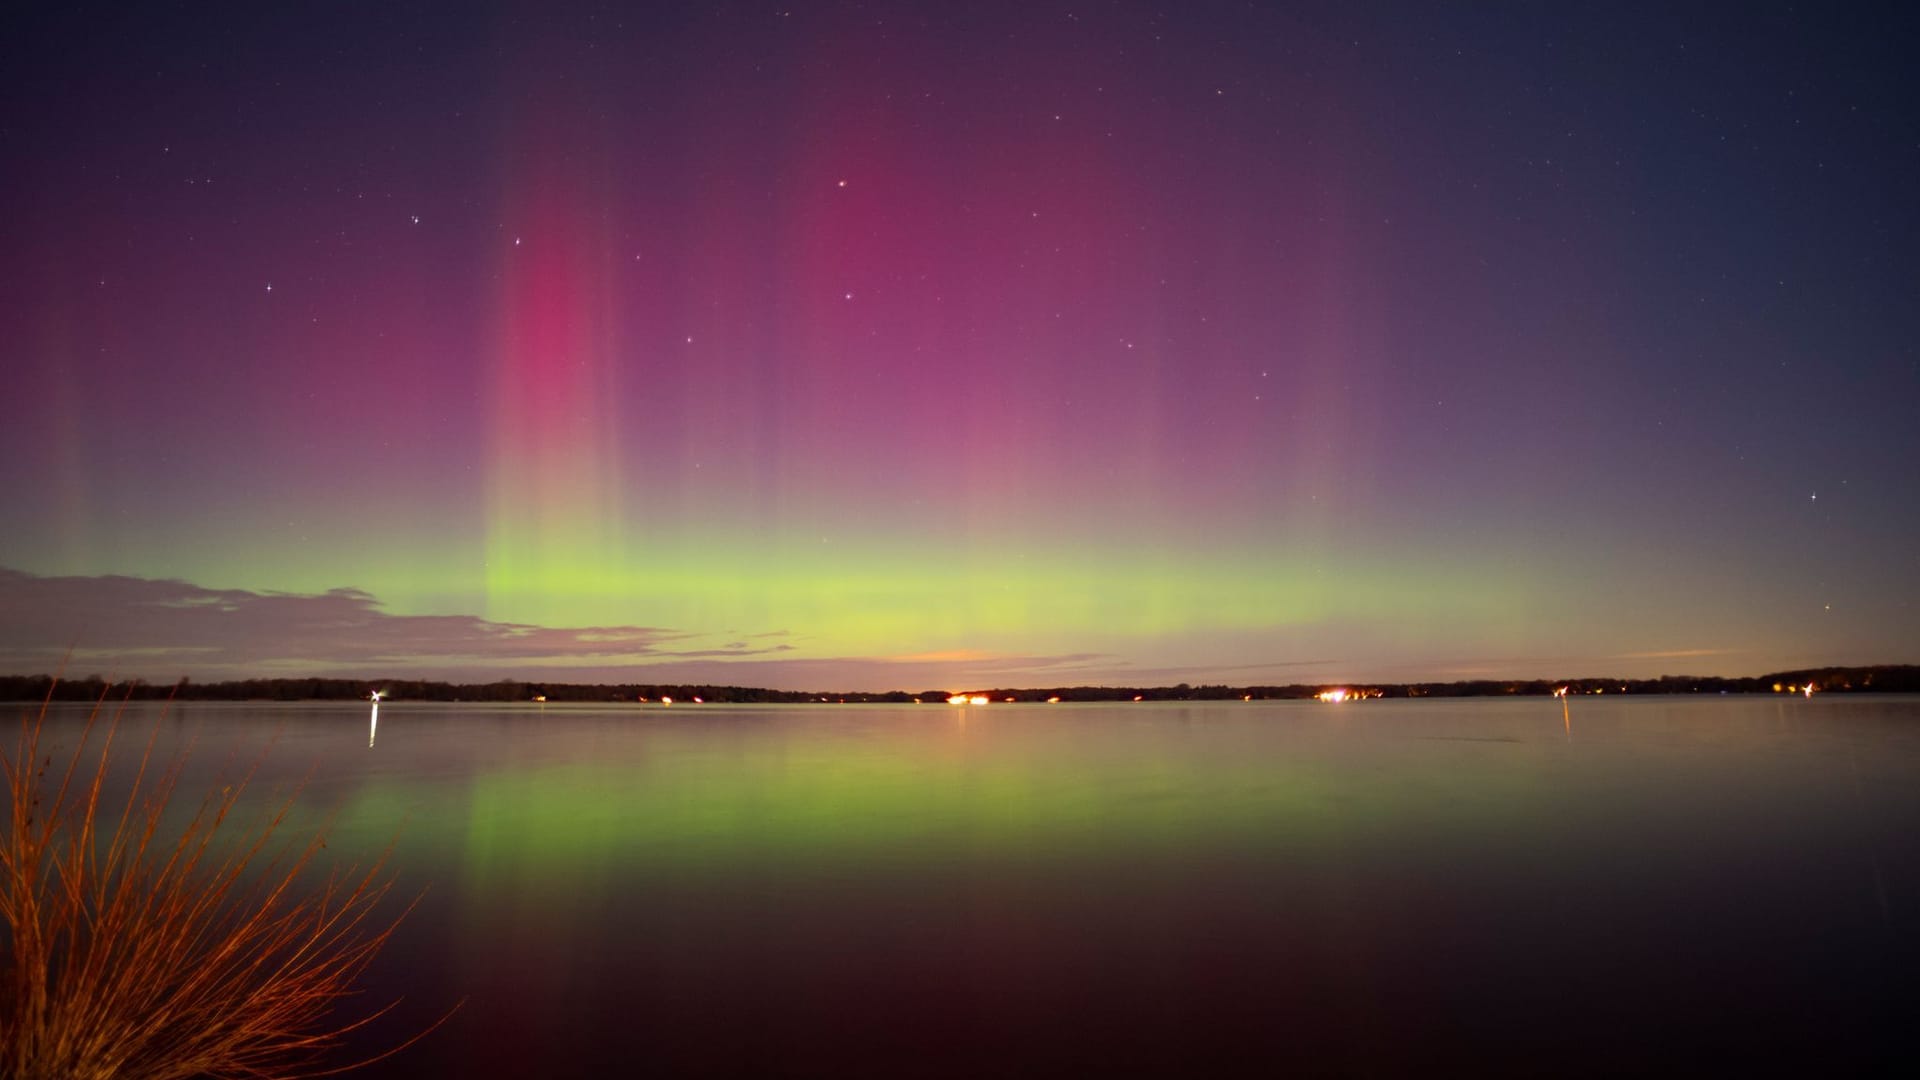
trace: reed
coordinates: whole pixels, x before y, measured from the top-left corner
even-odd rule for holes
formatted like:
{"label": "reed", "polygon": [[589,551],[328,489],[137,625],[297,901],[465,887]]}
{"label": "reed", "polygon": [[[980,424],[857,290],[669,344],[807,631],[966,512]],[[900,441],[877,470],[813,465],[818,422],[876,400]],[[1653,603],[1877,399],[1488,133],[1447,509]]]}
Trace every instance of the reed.
{"label": "reed", "polygon": [[[47,753],[47,707],[23,715],[16,747],[0,753],[8,788],[7,819],[0,837],[0,929],[7,935],[0,961],[0,1075],[26,1080],[78,1080],[321,1076],[371,1063],[329,1064],[349,1033],[387,1012],[392,1003],[342,1020],[336,1010],[356,995],[356,982],[413,904],[389,920],[374,915],[393,885],[383,856],[370,866],[321,871],[314,863],[325,845],[323,832],[299,841],[282,837],[294,799],[278,799],[256,824],[235,816],[252,773],[167,814],[177,798],[184,754],[156,765],[157,723],[142,748],[116,746],[121,716],[97,700],[74,747]],[[125,795],[108,794],[108,761],[121,752],[140,755]]]}

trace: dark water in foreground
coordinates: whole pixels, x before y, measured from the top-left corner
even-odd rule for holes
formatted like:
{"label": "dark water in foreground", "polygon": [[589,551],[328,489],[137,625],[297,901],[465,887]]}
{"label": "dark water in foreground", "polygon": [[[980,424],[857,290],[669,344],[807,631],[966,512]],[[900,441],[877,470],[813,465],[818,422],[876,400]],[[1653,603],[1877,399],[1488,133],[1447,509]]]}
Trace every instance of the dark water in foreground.
{"label": "dark water in foreground", "polygon": [[1833,697],[1575,700],[1566,716],[1553,700],[1060,706],[510,707],[385,704],[372,750],[365,706],[177,706],[161,727],[167,742],[196,732],[188,788],[271,743],[259,785],[308,780],[303,805],[335,816],[331,855],[376,852],[394,838],[402,891],[429,890],[374,971],[374,996],[406,1000],[374,1037],[390,1039],[466,999],[445,1028],[364,1076],[1236,1074],[1891,1072],[1920,1059],[1920,700]]}

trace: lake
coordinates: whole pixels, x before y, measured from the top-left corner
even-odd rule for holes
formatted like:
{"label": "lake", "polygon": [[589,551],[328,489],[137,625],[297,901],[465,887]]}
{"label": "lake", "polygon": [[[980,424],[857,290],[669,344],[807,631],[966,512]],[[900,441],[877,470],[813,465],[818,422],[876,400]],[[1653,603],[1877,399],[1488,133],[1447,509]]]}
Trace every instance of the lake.
{"label": "lake", "polygon": [[[366,705],[176,705],[158,725],[165,749],[192,742],[185,791],[232,774],[264,751],[256,793],[303,782],[301,825],[331,817],[329,855],[343,861],[393,849],[400,893],[426,892],[369,976],[372,1000],[405,999],[371,1037],[393,1041],[464,999],[460,1012],[423,1042],[359,1076],[797,1075],[1327,1074],[1897,1071],[1915,1064],[1920,967],[1920,699],[1759,697],[1492,700],[948,706],[508,706],[383,703],[376,746],[368,748]],[[140,706],[127,722],[144,735],[159,712]]]}

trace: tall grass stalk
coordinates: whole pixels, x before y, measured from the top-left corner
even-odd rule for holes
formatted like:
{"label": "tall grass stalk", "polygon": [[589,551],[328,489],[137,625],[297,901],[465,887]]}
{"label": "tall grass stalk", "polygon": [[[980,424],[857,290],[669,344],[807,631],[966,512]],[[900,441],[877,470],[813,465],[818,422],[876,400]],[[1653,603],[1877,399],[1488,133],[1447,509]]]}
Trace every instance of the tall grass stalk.
{"label": "tall grass stalk", "polygon": [[[383,856],[372,865],[320,873],[313,863],[325,845],[322,833],[300,842],[282,839],[293,798],[278,800],[260,824],[241,824],[234,815],[252,775],[200,797],[190,816],[179,806],[168,824],[168,808],[178,797],[184,754],[159,767],[154,761],[158,722],[143,747],[116,747],[120,712],[102,721],[105,700],[96,703],[71,751],[46,752],[48,707],[23,715],[16,747],[0,753],[8,788],[7,819],[0,837],[0,921],[6,952],[0,955],[0,1075],[25,1080],[319,1077],[344,1070],[326,1061],[349,1033],[385,1013],[391,1004],[343,1021],[334,1014],[411,906],[389,921],[373,917],[392,885]],[[109,760],[121,753],[140,755],[125,796],[108,794]]]}

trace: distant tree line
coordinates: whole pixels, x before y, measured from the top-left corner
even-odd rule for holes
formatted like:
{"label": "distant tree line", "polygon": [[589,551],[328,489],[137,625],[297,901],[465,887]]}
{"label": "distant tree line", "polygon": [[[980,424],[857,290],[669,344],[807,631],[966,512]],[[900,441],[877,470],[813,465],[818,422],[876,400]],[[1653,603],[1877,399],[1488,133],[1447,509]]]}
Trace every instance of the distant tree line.
{"label": "distant tree line", "polygon": [[1552,680],[1479,680],[1415,683],[1329,683],[1247,686],[1215,685],[1123,688],[1111,687],[1067,687],[1043,689],[999,689],[974,691],[995,701],[1091,701],[1266,700],[1307,700],[1339,687],[1385,698],[1545,696],[1565,686],[1570,694],[1619,694],[1658,695],[1786,692],[1814,684],[1818,692],[1920,693],[1920,665],[1879,665],[1796,670],[1749,677],[1727,677],[1670,675],[1647,679],[1590,677]]}
{"label": "distant tree line", "polygon": [[[669,696],[678,702],[745,703],[880,703],[943,702],[954,691],[800,692],[747,687],[685,684],[584,684],[504,680],[477,685],[432,681],[322,678],[256,679],[206,683],[155,684],[140,681],[109,683],[97,675],[57,681],[50,675],[0,676],[0,701],[179,700],[206,701],[298,701],[367,699],[376,689],[391,701],[490,702],[657,702]],[[1920,693],[1920,664],[1804,669],[1750,677],[1666,676],[1650,679],[1477,680],[1440,683],[1328,683],[1275,686],[1179,685],[1156,687],[1107,687],[1007,688],[963,691],[999,701],[1033,702],[1178,701],[1310,699],[1337,686],[1385,698],[1543,696],[1565,686],[1570,694],[1692,694],[1792,692],[1812,683],[1819,692]]]}
{"label": "distant tree line", "polygon": [[[0,700],[91,701],[107,695],[115,700],[270,701],[363,700],[379,690],[387,701],[492,702],[521,702],[542,699],[552,702],[658,701],[665,696],[680,701],[776,703],[820,701],[823,695],[758,688],[681,684],[577,684],[507,680],[478,684],[396,679],[286,678],[199,683],[184,679],[174,685],[139,681],[108,684],[98,675],[56,682],[48,675],[0,677]],[[836,695],[832,700],[911,703],[913,695],[895,692]]]}

